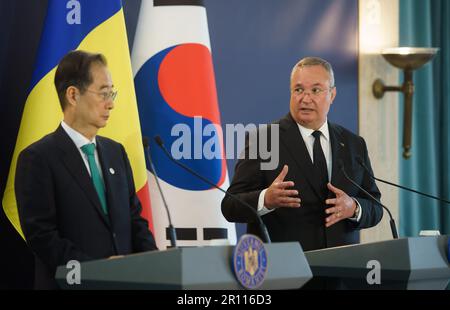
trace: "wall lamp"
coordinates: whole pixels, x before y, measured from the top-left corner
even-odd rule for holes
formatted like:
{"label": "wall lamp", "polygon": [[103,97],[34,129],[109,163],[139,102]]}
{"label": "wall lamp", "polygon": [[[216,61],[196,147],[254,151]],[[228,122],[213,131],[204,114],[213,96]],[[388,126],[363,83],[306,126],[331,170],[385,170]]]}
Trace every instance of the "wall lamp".
{"label": "wall lamp", "polygon": [[403,84],[400,86],[386,86],[382,80],[378,79],[373,83],[372,90],[374,95],[377,99],[381,99],[384,95],[384,93],[389,91],[400,92],[404,94],[404,110],[403,147],[403,158],[408,159],[411,155],[411,150],[412,114],[412,102],[414,90],[413,77],[413,71],[419,68],[432,59],[439,49],[437,48],[423,48],[399,47],[384,49],[381,53],[385,60],[395,67],[403,70],[404,74]]}

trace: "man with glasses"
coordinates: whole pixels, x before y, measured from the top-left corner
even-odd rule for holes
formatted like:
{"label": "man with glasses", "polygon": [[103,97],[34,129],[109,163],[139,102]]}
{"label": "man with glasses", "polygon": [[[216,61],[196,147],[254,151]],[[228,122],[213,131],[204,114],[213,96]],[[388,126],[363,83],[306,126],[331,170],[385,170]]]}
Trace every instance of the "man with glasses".
{"label": "man with glasses", "polygon": [[15,184],[15,188],[21,225],[27,242],[36,257],[36,288],[52,288],[56,286],[53,279],[57,266],[67,264],[70,260],[85,261],[157,249],[154,239],[148,228],[148,223],[141,215],[141,205],[136,195],[132,172],[127,155],[122,145],[110,139],[96,135],[99,129],[105,127],[112,111],[117,91],[113,91],[113,84],[104,55],[73,50],[63,57],[57,68],[54,81],[63,113],[63,120],[55,131],[23,150],[19,156]]}
{"label": "man with glasses", "polygon": [[[375,183],[357,162],[361,160],[367,167],[371,167],[366,145],[363,139],[340,126],[327,121],[327,115],[336,95],[336,91],[333,69],[327,61],[317,57],[308,57],[301,60],[293,67],[290,84],[290,112],[282,119],[268,126],[267,134],[258,137],[270,136],[270,126],[279,126],[279,150],[270,150],[279,154],[279,166],[274,170],[261,170],[261,158],[252,159],[248,157],[255,141],[247,140],[244,158],[238,161],[233,179],[228,191],[236,195],[254,207],[266,225],[272,241],[276,242],[289,241],[299,241],[305,251],[357,243],[359,242],[359,229],[375,226],[382,219],[382,208],[371,201],[345,178],[340,166],[343,166],[349,176],[379,200],[381,195]],[[228,221],[248,223],[247,232],[261,235],[254,213],[226,195],[222,202],[222,212]]]}

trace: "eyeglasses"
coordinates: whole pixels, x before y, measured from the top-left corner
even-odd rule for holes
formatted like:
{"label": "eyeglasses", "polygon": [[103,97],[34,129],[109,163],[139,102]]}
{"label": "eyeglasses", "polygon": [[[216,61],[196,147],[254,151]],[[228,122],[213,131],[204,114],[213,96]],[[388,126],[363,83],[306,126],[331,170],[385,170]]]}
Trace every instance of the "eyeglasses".
{"label": "eyeglasses", "polygon": [[292,91],[295,95],[302,96],[300,95],[306,96],[307,92],[310,96],[314,97],[318,97],[325,92],[326,92],[334,88],[334,87],[327,88],[323,89],[319,87],[314,87],[308,91],[301,87],[297,87],[292,90]]}
{"label": "eyeglasses", "polygon": [[104,91],[100,92],[94,91],[87,89],[85,90],[92,93],[94,93],[101,96],[104,101],[108,101],[110,98],[113,102],[114,101],[118,93],[118,91],[116,90]]}

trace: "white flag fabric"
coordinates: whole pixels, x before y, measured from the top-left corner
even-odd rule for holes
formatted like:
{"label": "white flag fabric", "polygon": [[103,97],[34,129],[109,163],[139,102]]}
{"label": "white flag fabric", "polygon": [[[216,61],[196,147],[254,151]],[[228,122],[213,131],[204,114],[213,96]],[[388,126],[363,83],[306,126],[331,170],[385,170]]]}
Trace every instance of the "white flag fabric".
{"label": "white flag fabric", "polygon": [[[150,151],[162,189],[167,201],[173,224],[177,231],[177,246],[198,246],[236,243],[235,225],[226,221],[221,213],[220,206],[224,194],[190,174],[168,159],[154,141],[156,135],[160,136],[168,150],[178,160],[222,188],[227,189],[229,185],[218,105],[208,29],[206,11],[201,2],[193,0],[157,0],[153,1],[142,1],[132,53],[132,64],[142,132],[150,141]],[[167,231],[168,219],[153,173],[149,172],[149,185],[153,216],[154,231],[158,247],[163,249],[170,245]]]}

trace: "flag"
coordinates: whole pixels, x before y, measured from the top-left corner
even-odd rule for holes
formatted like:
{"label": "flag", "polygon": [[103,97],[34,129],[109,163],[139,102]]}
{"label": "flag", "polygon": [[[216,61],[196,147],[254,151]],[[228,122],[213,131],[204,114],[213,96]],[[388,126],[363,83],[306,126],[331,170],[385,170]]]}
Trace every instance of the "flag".
{"label": "flag", "polygon": [[[229,184],[220,121],[209,35],[208,31],[206,11],[200,0],[156,0],[154,1],[142,1],[132,53],[132,64],[142,132],[150,138],[150,149],[157,174],[171,214],[173,224],[177,232],[178,244],[184,246],[198,246],[216,244],[235,244],[236,238],[235,225],[226,221],[222,215],[220,207],[223,194],[171,162],[157,146],[153,139],[157,135],[161,136],[168,149],[177,159],[222,188],[227,188]],[[169,245],[167,230],[168,220],[153,174],[149,172],[149,180],[156,239],[159,248],[164,248]]]}
{"label": "flag", "polygon": [[119,92],[114,109],[106,127],[100,130],[99,134],[110,138],[123,144],[127,152],[134,175],[134,180],[138,196],[143,208],[142,215],[149,221],[149,225],[152,230],[152,222],[146,170],[132,72],[122,6],[120,0],[49,0],[47,12],[29,92],[24,108],[10,169],[2,203],[5,213],[18,232],[23,236],[19,221],[14,186],[17,158],[22,150],[45,135],[55,130],[62,120],[63,116],[55,87],[53,83],[57,65],[62,57],[71,50],[79,49],[94,53],[102,53],[106,57],[115,87]]}

